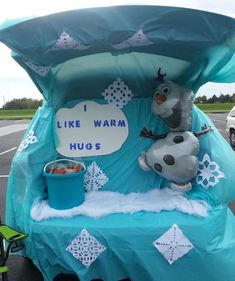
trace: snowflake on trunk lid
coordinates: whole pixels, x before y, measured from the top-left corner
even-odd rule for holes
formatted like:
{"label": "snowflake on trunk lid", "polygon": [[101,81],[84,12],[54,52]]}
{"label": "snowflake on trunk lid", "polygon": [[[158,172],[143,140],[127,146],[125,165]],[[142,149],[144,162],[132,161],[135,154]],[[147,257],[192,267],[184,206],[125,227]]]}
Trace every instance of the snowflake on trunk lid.
{"label": "snowflake on trunk lid", "polygon": [[142,29],[141,29],[137,31],[137,32],[127,39],[123,41],[116,44],[112,44],[113,48],[118,49],[122,49],[130,47],[133,47],[146,46],[154,44],[154,42],[150,41],[144,33]]}
{"label": "snowflake on trunk lid", "polygon": [[59,38],[54,45],[49,51],[65,50],[68,49],[85,50],[89,48],[91,46],[87,46],[82,44],[76,40],[71,37],[67,32],[63,32],[60,36]]}
{"label": "snowflake on trunk lid", "polygon": [[34,64],[30,62],[25,62],[26,65],[40,76],[42,77],[46,77],[48,75],[50,68],[51,67],[46,66],[42,66]]}

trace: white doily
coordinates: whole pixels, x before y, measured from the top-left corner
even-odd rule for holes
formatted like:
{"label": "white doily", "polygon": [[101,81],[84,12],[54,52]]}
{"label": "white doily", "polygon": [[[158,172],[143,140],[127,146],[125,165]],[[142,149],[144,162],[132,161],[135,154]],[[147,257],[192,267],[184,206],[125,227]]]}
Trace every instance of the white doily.
{"label": "white doily", "polygon": [[25,138],[20,145],[18,149],[18,152],[20,152],[27,148],[29,145],[34,143],[38,142],[38,140],[36,136],[34,135],[34,131],[32,130],[31,129]]}
{"label": "white doily", "polygon": [[109,85],[107,89],[106,88],[102,94],[103,95],[105,100],[110,104],[112,104],[116,106],[121,109],[122,109],[124,105],[125,105],[130,101],[133,96],[133,94],[131,90],[125,84],[120,78],[118,78],[110,85]]}
{"label": "white doily", "polygon": [[224,173],[220,171],[220,167],[219,166],[216,162],[211,160],[209,155],[207,154],[205,154],[202,160],[203,161],[199,161],[199,168],[198,173],[196,179],[197,184],[202,186],[203,188],[207,189],[217,184],[218,183],[220,178],[224,178]]}
{"label": "white doily", "polygon": [[35,72],[42,77],[43,77],[47,76],[49,71],[50,67],[48,67],[36,65],[30,62],[25,62],[26,65]]}
{"label": "white doily", "polygon": [[143,29],[139,29],[134,35],[129,38],[128,39],[116,44],[113,44],[112,47],[116,49],[121,49],[131,47],[145,46],[149,45],[154,44],[153,42],[148,39],[142,30]]}
{"label": "white doily", "polygon": [[82,264],[88,268],[97,258],[97,257],[107,248],[103,245],[93,236],[85,229],[83,229],[79,235],[74,239],[66,249],[69,252],[77,259],[82,262]]}
{"label": "white doily", "polygon": [[178,259],[182,257],[190,251],[193,247],[191,243],[176,224],[175,223],[172,227],[159,238],[153,242],[153,244],[158,251],[165,257],[167,261],[171,264]]}
{"label": "white doily", "polygon": [[90,46],[83,45],[79,42],[71,37],[68,33],[64,32],[60,35],[60,38],[56,41],[55,45],[48,51],[53,51],[69,49],[85,50],[89,48]]}
{"label": "white doily", "polygon": [[90,190],[96,191],[102,188],[109,180],[105,173],[101,170],[99,166],[94,161],[87,167],[87,171],[84,177],[84,182],[85,190],[88,191],[92,191]]}

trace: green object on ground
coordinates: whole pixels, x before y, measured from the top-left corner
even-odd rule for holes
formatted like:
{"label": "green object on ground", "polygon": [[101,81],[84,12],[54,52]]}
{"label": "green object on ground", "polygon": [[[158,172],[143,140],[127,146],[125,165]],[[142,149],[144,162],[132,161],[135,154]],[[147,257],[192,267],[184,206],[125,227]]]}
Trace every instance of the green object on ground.
{"label": "green object on ground", "polygon": [[14,229],[6,225],[2,224],[1,226],[0,224],[0,235],[1,235],[3,239],[7,240],[9,242],[13,242],[23,239],[27,237],[27,235],[18,231],[17,231]]}
{"label": "green object on ground", "polygon": [[[7,276],[8,268],[6,264],[10,251],[12,252],[16,252],[22,249],[23,248],[23,244],[21,244],[18,242],[27,237],[27,235],[12,228],[4,224],[0,224],[0,272],[2,276],[2,281],[6,281],[8,280]],[[6,249],[5,250],[4,243],[4,239],[7,243]]]}
{"label": "green object on ground", "polygon": [[0,273],[4,273],[8,272],[8,267],[6,266],[0,266]]}

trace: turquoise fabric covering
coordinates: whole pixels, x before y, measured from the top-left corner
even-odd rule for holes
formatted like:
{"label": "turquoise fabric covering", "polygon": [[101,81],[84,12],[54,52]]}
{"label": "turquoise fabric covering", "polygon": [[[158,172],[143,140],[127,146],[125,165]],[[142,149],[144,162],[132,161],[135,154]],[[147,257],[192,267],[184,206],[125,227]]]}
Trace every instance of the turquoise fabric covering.
{"label": "turquoise fabric covering", "polygon": [[[207,280],[222,281],[226,271],[226,281],[234,281],[235,256],[235,226],[234,217],[226,206],[228,202],[235,199],[235,181],[233,168],[235,164],[234,152],[204,113],[194,106],[192,114],[192,132],[200,131],[204,123],[212,127],[213,131],[199,137],[200,149],[198,157],[201,162],[206,154],[222,174],[217,183],[213,177],[214,185],[207,188],[196,178],[192,180],[193,189],[185,194],[188,198],[206,201],[211,207],[208,218],[200,218],[183,214],[177,211],[154,213],[142,212],[127,215],[115,214],[98,219],[80,216],[69,219],[52,219],[40,222],[33,221],[30,217],[30,210],[35,199],[47,197],[46,183],[42,173],[45,164],[61,157],[54,148],[57,141],[54,130],[54,119],[56,111],[62,107],[71,107],[82,100],[93,100],[102,104],[106,103],[101,94],[114,80],[120,77],[134,94],[132,100],[121,109],[129,122],[129,135],[121,149],[109,155],[93,157],[84,157],[83,161],[88,165],[95,161],[109,177],[109,182],[101,189],[126,193],[147,191],[151,189],[169,186],[169,182],[153,172],[146,173],[139,168],[137,161],[138,156],[152,144],[152,140],[139,137],[140,130],[144,127],[151,129],[156,133],[165,133],[170,130],[150,111],[151,98],[157,84],[154,80],[159,66],[167,73],[167,79],[190,87],[195,93],[200,86],[209,81],[220,82],[235,82],[235,76],[235,19],[195,10],[166,7],[136,6],[122,6],[105,8],[77,10],[24,21],[4,24],[0,32],[0,40],[13,50],[13,57],[28,73],[44,96],[44,106],[37,111],[23,139],[24,149],[18,151],[13,159],[8,186],[6,219],[9,224],[29,234],[26,243],[26,254],[38,267],[42,272],[46,281],[52,281],[55,275],[61,273],[76,273],[82,281],[100,278],[106,281],[118,280],[128,277],[133,281],[179,281],[203,281]],[[192,250],[179,260],[170,265],[154,247],[152,243],[169,229],[173,224],[177,224],[194,246]],[[84,267],[65,250],[68,244],[85,228],[107,248],[89,268]],[[69,35],[71,40],[62,45],[57,44],[62,34]],[[139,40],[128,40],[137,33],[139,34]],[[37,138],[32,142],[28,141],[31,135]]]}
{"label": "turquoise fabric covering", "polygon": [[[7,221],[30,234],[26,247],[26,255],[33,260],[48,281],[61,272],[77,274],[81,280],[90,280],[94,278],[101,278],[105,280],[112,280],[113,276],[119,280],[128,276],[132,280],[159,280],[154,278],[158,275],[160,280],[164,279],[176,281],[184,268],[184,274],[181,280],[206,280],[210,278],[220,281],[224,273],[219,265],[226,269],[227,281],[233,281],[234,275],[234,250],[235,244],[234,217],[224,204],[235,198],[235,188],[233,172],[235,161],[232,150],[223,138],[216,130],[200,138],[201,149],[199,159],[207,152],[219,166],[221,171],[226,175],[213,188],[205,189],[193,180],[193,190],[187,193],[188,198],[207,201],[213,208],[209,214],[208,218],[199,218],[174,211],[170,212],[163,211],[157,214],[142,212],[130,215],[111,215],[97,219],[92,219],[88,217],[78,216],[71,219],[52,219],[40,222],[32,221],[29,215],[30,209],[35,198],[43,198],[47,196],[45,188],[46,184],[42,174],[43,167],[48,162],[59,157],[55,149],[55,144],[53,134],[53,117],[55,112],[52,108],[44,107],[39,110],[31,124],[30,128],[38,138],[38,142],[21,152],[16,154],[12,166],[8,190],[8,205]],[[134,99],[123,111],[130,122],[130,131],[129,136],[122,149],[110,155],[99,157],[87,157],[83,159],[88,166],[94,160],[108,176],[110,180],[102,189],[127,193],[135,191],[144,192],[153,188],[162,188],[170,184],[154,172],[145,173],[137,166],[137,157],[142,150],[148,148],[152,140],[142,139],[138,136],[138,132],[142,125],[156,126],[158,132],[166,132],[164,125],[154,116],[149,114],[150,98],[144,99]],[[164,258],[157,252],[152,243],[175,223],[178,225],[194,246],[193,250],[180,260],[170,266]],[[108,248],[88,269],[83,266],[65,250],[68,244],[85,228]],[[193,122],[192,131],[200,130],[202,124],[206,123],[213,126],[205,115],[195,107],[193,115]],[[194,279],[196,271],[198,279]],[[203,266],[203,271],[197,272]],[[125,266],[127,260],[129,266]],[[215,268],[212,273],[211,267]]]}
{"label": "turquoise fabric covering", "polygon": [[[228,209],[219,207],[213,209],[207,219],[202,219],[176,212],[162,212],[158,214],[143,212],[130,215],[111,215],[97,220],[80,216],[69,219],[58,219],[45,221],[38,223],[29,221],[29,226],[32,230],[30,247],[26,246],[29,255],[44,274],[45,280],[52,280],[59,272],[77,274],[81,281],[91,280],[97,278],[105,280],[121,280],[128,277],[135,281],[151,280],[184,281],[203,281],[208,280],[219,281],[223,280],[234,281],[235,236],[234,231],[235,226],[234,217]],[[152,243],[176,222],[195,247],[185,256],[171,265],[157,252]],[[107,248],[91,266],[87,269],[67,252],[65,250],[68,245],[80,232],[84,227]]]}

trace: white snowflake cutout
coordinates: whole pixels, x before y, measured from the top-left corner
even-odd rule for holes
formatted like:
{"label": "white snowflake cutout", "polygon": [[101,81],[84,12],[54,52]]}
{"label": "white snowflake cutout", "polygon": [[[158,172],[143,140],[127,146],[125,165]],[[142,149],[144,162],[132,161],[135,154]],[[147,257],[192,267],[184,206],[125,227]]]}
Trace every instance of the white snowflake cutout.
{"label": "white snowflake cutout", "polygon": [[159,238],[153,242],[154,247],[162,254],[169,263],[170,264],[182,257],[190,251],[193,247],[191,243],[176,224],[175,223],[172,227]]}
{"label": "white snowflake cutout", "polygon": [[90,46],[83,45],[79,42],[72,38],[68,33],[64,32],[60,35],[60,37],[56,42],[54,46],[49,50],[51,51],[55,51],[59,50],[72,49],[85,50],[89,48]]}
{"label": "white snowflake cutout", "polygon": [[101,170],[99,166],[94,161],[87,167],[87,171],[84,177],[84,182],[85,190],[88,191],[94,190],[96,191],[102,188],[109,180],[105,173]]}
{"label": "white snowflake cutout", "polygon": [[209,155],[207,154],[205,154],[202,160],[203,161],[199,161],[199,168],[198,173],[196,179],[197,184],[202,186],[203,188],[207,189],[217,184],[218,183],[220,178],[224,178],[224,173],[220,171],[220,167],[219,166],[216,162],[211,160]]}
{"label": "white snowflake cutout", "polygon": [[82,264],[88,268],[98,257],[98,256],[107,248],[103,245],[93,236],[85,229],[83,229],[80,234],[76,237],[75,238],[66,249],[69,252],[77,259],[82,262]]}
{"label": "white snowflake cutout", "polygon": [[145,46],[153,44],[155,44],[147,38],[142,29],[140,29],[132,36],[128,39],[116,44],[113,44],[112,47],[116,49],[121,49],[131,47]]}
{"label": "white snowflake cutout", "polygon": [[25,62],[26,65],[35,72],[42,77],[43,77],[47,76],[49,71],[50,67],[48,67],[36,65],[30,62]]}
{"label": "white snowflake cutout", "polygon": [[105,100],[110,104],[113,104],[119,108],[122,109],[124,105],[125,105],[130,101],[133,96],[133,94],[131,90],[125,84],[121,79],[122,78],[118,78],[110,85],[109,85],[107,89],[106,88],[102,94],[103,95]]}
{"label": "white snowflake cutout", "polygon": [[31,144],[38,142],[38,140],[36,136],[34,135],[34,131],[32,130],[31,129],[23,141],[20,145],[18,149],[18,152],[22,152],[25,149]]}

